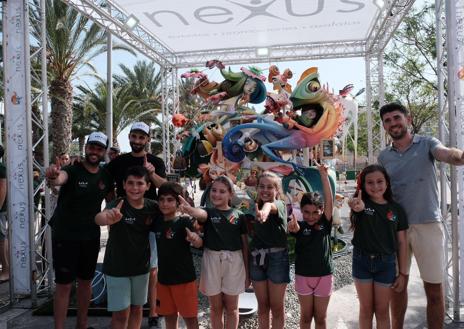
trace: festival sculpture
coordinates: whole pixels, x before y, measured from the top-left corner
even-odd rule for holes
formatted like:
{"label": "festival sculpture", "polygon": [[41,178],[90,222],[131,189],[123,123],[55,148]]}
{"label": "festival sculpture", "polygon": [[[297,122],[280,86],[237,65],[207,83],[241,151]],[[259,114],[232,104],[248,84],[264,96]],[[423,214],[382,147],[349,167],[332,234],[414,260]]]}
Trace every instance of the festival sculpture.
{"label": "festival sculpture", "polygon": [[[196,95],[200,104],[197,115],[189,119],[177,113],[173,118],[173,124],[181,129],[177,135],[183,145],[176,158],[179,166],[183,164],[184,168],[176,168],[180,173],[191,176],[200,176],[200,186],[207,190],[210,182],[219,175],[226,175],[236,183],[238,195],[242,194],[238,201],[247,210],[252,212],[252,201],[258,173],[262,170],[271,170],[282,175],[286,194],[293,193],[297,190],[307,191],[320,190],[317,170],[309,166],[296,163],[295,158],[290,155],[304,148],[310,148],[319,144],[322,139],[330,139],[344,131],[342,125],[344,121],[342,100],[342,96],[331,93],[327,85],[321,85],[317,68],[312,67],[303,72],[295,87],[290,84],[293,74],[290,69],[284,69],[283,74],[275,64],[269,67],[268,82],[272,84],[273,91],[266,92],[265,82],[266,78],[257,67],[243,67],[236,71],[225,67],[219,60],[207,61],[205,70],[193,69],[181,77],[193,79],[192,95]],[[207,69],[218,70],[224,80],[220,82],[211,81],[207,74]],[[264,110],[256,110],[255,105],[265,101]],[[330,181],[335,191],[335,181],[333,176]],[[289,195],[289,199],[297,199],[298,195]],[[346,92],[351,90],[348,85]]]}
{"label": "festival sculpture", "polygon": [[310,68],[303,73],[290,97],[293,109],[277,122],[274,115],[266,116],[257,116],[255,122],[239,125],[230,129],[224,137],[223,142],[224,156],[231,161],[236,162],[243,161],[251,145],[257,143],[266,157],[273,161],[294,164],[290,161],[283,159],[279,151],[284,151],[300,149],[317,145],[322,139],[331,138],[335,135],[342,122],[342,113],[343,107],[329,91],[320,84],[317,68]]}

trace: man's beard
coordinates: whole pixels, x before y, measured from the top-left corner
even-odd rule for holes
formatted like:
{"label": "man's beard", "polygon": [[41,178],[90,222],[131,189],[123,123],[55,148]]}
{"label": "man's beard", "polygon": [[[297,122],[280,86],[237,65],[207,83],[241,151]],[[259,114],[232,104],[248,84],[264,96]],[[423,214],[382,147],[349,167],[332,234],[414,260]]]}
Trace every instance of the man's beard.
{"label": "man's beard", "polygon": [[[94,154],[86,154],[85,157],[86,162],[90,165],[95,167],[99,165],[102,160],[103,162],[103,157],[99,157],[98,155]],[[97,160],[95,161],[93,161],[89,158],[93,155],[97,157]]]}
{"label": "man's beard", "polygon": [[408,132],[408,128],[406,127],[401,127],[401,129],[393,135],[390,133],[389,132],[390,137],[394,140],[398,140],[403,138],[407,133]]}
{"label": "man's beard", "polygon": [[131,145],[132,152],[136,153],[140,153],[141,152],[145,149],[145,145],[141,145],[132,143],[130,143],[130,147]]}

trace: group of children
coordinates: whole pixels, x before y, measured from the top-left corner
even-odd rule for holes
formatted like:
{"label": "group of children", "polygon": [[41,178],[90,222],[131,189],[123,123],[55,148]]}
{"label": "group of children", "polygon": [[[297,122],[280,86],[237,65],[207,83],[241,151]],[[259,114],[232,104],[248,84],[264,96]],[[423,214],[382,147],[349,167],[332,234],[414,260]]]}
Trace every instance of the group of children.
{"label": "group of children", "polygon": [[[281,185],[281,180],[275,173],[263,172],[258,179],[255,217],[250,218],[231,206],[234,184],[228,177],[220,176],[213,181],[210,191],[210,208],[195,208],[185,200],[182,187],[178,183],[166,182],[158,189],[158,204],[143,197],[151,184],[144,167],[131,167],[125,173],[123,186],[127,196],[114,201],[95,217],[98,225],[110,225],[109,236],[104,262],[104,270],[108,285],[108,310],[113,311],[112,328],[140,328],[142,317],[142,306],[146,302],[150,261],[149,231],[155,232],[158,256],[158,314],[165,316],[166,328],[177,328],[178,316],[183,318],[188,328],[198,328],[198,299],[195,272],[190,246],[203,247],[199,291],[208,297],[210,305],[210,323],[212,328],[238,328],[238,296],[252,284],[258,303],[258,316],[259,328],[284,328],[284,299],[286,287],[290,280],[290,271],[287,241],[287,231],[296,238],[295,253],[295,287],[300,303],[300,328],[310,328],[314,318],[316,328],[326,328],[326,316],[333,283],[333,267],[330,235],[332,226],[333,196],[329,181],[327,165],[317,164],[323,187],[323,195],[311,192],[304,194],[300,202],[303,221],[297,221],[295,215],[288,221]],[[406,265],[406,230],[408,226],[404,212],[392,199],[388,175],[380,165],[370,165],[359,174],[357,192],[349,202],[353,231],[353,276],[360,303],[359,328],[371,328],[374,313],[378,328],[389,328],[388,308],[391,288],[399,291],[404,289]]]}

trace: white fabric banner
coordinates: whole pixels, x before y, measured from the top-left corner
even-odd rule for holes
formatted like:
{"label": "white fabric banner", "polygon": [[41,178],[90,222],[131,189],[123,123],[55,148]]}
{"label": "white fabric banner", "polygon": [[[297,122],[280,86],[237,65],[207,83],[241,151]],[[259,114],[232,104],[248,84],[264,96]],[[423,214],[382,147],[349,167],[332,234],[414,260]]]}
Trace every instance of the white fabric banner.
{"label": "white fabric banner", "polygon": [[277,45],[295,45],[303,43],[362,40],[366,39],[380,12],[379,3],[388,3],[381,1],[351,0],[264,0],[239,1],[231,0],[193,0],[185,1],[123,0],[111,0],[116,6],[122,8],[127,14],[132,15],[149,31],[175,52],[204,51],[214,49],[223,49],[253,47],[265,47]]}
{"label": "white fabric banner", "polygon": [[7,171],[8,183],[7,187],[8,211],[8,222],[10,226],[10,241],[11,271],[14,294],[30,294],[31,290],[30,231],[30,223],[31,215],[30,211],[29,186],[31,182],[32,173],[28,171],[28,153],[32,154],[28,148],[28,138],[29,134],[27,120],[28,110],[30,106],[28,86],[29,53],[27,28],[29,24],[26,20],[27,14],[23,0],[10,0],[5,2],[4,42],[5,108],[5,122],[7,153]]}

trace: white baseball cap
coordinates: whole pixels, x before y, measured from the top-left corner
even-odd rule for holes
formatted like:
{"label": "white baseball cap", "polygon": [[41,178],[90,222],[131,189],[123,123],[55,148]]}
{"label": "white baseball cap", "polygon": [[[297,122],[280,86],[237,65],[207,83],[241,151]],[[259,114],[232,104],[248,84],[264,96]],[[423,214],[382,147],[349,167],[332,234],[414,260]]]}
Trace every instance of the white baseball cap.
{"label": "white baseball cap", "polygon": [[87,143],[88,144],[95,144],[103,147],[106,149],[108,146],[108,139],[106,135],[101,132],[93,132],[88,136]]}
{"label": "white baseball cap", "polygon": [[139,131],[141,131],[146,134],[149,135],[150,131],[150,129],[148,125],[146,123],[142,122],[135,122],[131,127],[130,132],[138,130]]}

